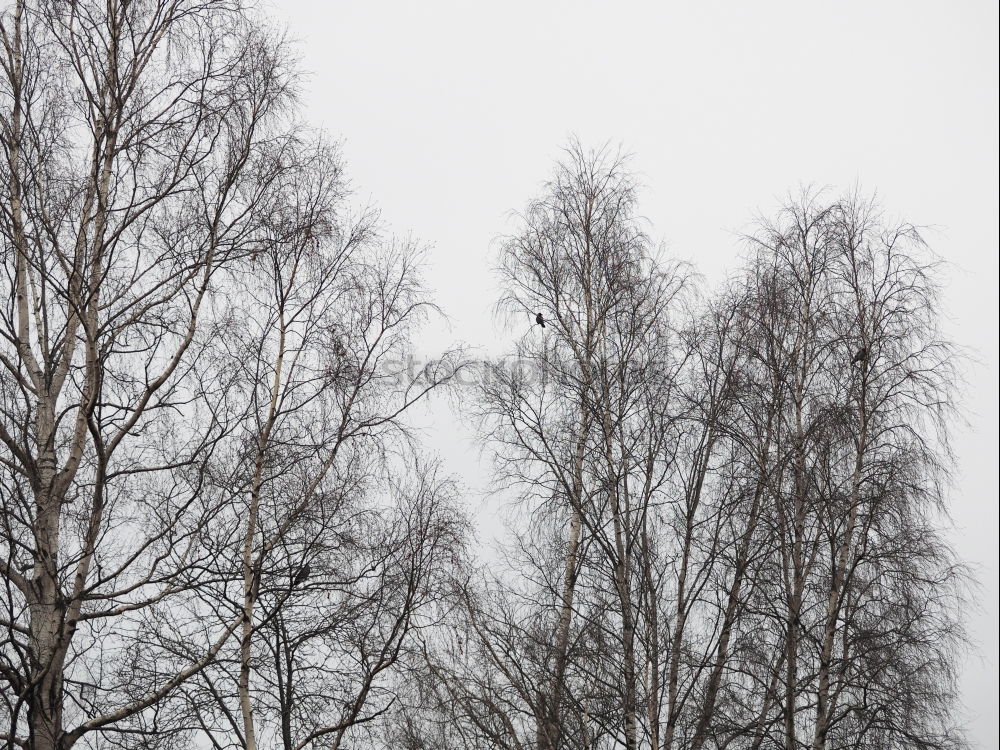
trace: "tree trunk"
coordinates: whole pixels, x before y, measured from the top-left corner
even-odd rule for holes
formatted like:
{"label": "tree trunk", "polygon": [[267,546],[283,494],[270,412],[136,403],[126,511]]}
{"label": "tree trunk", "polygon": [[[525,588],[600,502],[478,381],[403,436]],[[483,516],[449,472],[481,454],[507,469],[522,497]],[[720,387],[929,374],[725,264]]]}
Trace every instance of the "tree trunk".
{"label": "tree trunk", "polygon": [[562,598],[556,634],[554,675],[550,693],[543,715],[543,725],[539,737],[539,750],[555,750],[560,746],[561,726],[560,707],[567,663],[569,638],[582,526],[581,510],[575,507],[571,517],[567,553],[565,563]]}

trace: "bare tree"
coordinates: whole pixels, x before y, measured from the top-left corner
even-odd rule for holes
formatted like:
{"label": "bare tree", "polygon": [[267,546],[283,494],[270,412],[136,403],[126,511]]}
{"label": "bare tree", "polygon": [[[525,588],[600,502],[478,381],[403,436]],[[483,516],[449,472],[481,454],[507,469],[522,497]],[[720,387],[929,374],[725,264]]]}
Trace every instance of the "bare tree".
{"label": "bare tree", "polygon": [[[0,438],[3,442],[5,626],[4,664],[6,741],[36,748],[67,748],[92,731],[109,731],[140,714],[210,662],[243,617],[189,635],[203,642],[196,656],[161,675],[129,672],[128,639],[140,631],[143,617],[189,587],[206,551],[199,541],[219,510],[203,500],[198,469],[228,426],[209,415],[220,391],[205,391],[191,374],[213,326],[210,299],[219,274],[255,253],[262,238],[261,207],[273,203],[273,182],[284,168],[278,155],[291,135],[283,123],[293,80],[279,45],[254,25],[239,3],[162,1],[57,3],[17,1],[2,16],[3,249],[5,260]],[[114,681],[104,676],[116,661],[122,671]]]}
{"label": "bare tree", "polygon": [[429,741],[456,747],[534,748],[873,747],[959,747],[963,739],[948,715],[954,700],[954,655],[962,640],[955,613],[964,574],[935,529],[945,494],[954,352],[937,331],[934,267],[913,227],[887,223],[873,204],[855,196],[830,202],[806,195],[753,235],[747,267],[718,294],[689,312],[676,291],[685,278],[674,268],[652,262],[645,237],[634,222],[634,189],[620,162],[572,148],[543,200],[531,205],[522,230],[504,245],[502,266],[514,322],[542,313],[546,326],[531,328],[516,351],[526,370],[497,369],[485,386],[485,433],[498,453],[498,479],[515,490],[525,523],[515,523],[507,573],[471,575],[451,630],[427,639],[427,668],[413,701],[426,708],[399,735],[416,748]]}
{"label": "bare tree", "polygon": [[[373,241],[374,216],[341,217],[344,186],[336,153],[291,121],[295,77],[280,39],[270,37],[239,2],[144,0],[137,2],[17,2],[2,15],[3,248],[5,269],[0,385],[2,496],[3,647],[0,653],[5,743],[42,750],[68,748],[93,732],[123,745],[185,740],[193,713],[183,708],[191,679],[217,685],[206,669],[238,645],[236,736],[243,747],[258,748],[254,701],[260,635],[283,613],[282,628],[294,621],[289,608],[309,580],[306,566],[315,562],[319,589],[322,544],[306,536],[353,523],[337,512],[370,513],[375,461],[387,466],[392,432],[407,446],[400,414],[443,380],[413,384],[389,363],[428,307],[420,292],[414,247]],[[353,708],[326,728],[297,729],[318,739],[365,719],[377,676],[397,657],[447,558],[440,548],[461,546],[461,524],[439,482],[428,480],[386,507],[369,540],[350,543],[379,556],[357,569],[357,589],[381,579],[372,627],[383,628],[386,617],[404,618],[384,642],[388,661],[367,674]]]}
{"label": "bare tree", "polygon": [[[482,417],[498,459],[498,477],[517,488],[532,517],[513,554],[517,576],[529,576],[529,587],[497,579],[485,601],[471,594],[465,604],[492,600],[492,606],[468,612],[469,649],[498,671],[509,697],[484,702],[477,676],[459,669],[446,679],[448,692],[438,698],[456,708],[482,706],[492,718],[471,718],[470,734],[509,746],[549,748],[596,747],[608,737],[619,737],[624,747],[638,748],[645,714],[658,715],[658,699],[648,699],[646,658],[658,658],[656,635],[649,639],[642,622],[649,617],[649,587],[661,576],[651,555],[650,519],[665,484],[672,434],[672,392],[685,347],[672,339],[672,316],[687,278],[682,268],[659,264],[635,214],[635,187],[622,159],[605,152],[589,153],[573,144],[542,197],[527,209],[522,230],[505,242],[500,269],[508,292],[502,305],[514,321],[532,320],[540,312],[547,326],[527,333],[516,350],[519,369],[496,368],[485,383]],[[445,680],[445,667],[434,667]]]}
{"label": "bare tree", "polygon": [[[369,722],[390,707],[377,697],[435,596],[441,574],[463,547],[463,522],[449,499],[453,493],[413,456],[416,447],[405,425],[405,413],[418,401],[451,379],[461,362],[448,354],[438,372],[414,381],[408,377],[403,360],[412,334],[432,305],[423,298],[416,263],[420,252],[410,244],[382,244],[374,234],[369,215],[341,228],[329,211],[311,215],[334,170],[317,153],[304,160],[309,169],[290,180],[285,195],[299,195],[298,211],[285,215],[255,265],[232,285],[230,318],[254,321],[249,327],[234,327],[215,366],[234,374],[235,403],[247,403],[227,454],[220,453],[213,483],[242,521],[240,544],[228,551],[231,566],[240,570],[238,593],[222,587],[216,599],[244,616],[234,668],[224,652],[188,697],[202,724],[221,747],[229,736],[238,747],[259,747],[257,713],[279,718],[282,747],[337,746],[351,726]],[[396,472],[412,473],[414,481],[403,487]]]}
{"label": "bare tree", "polygon": [[0,737],[8,748],[122,747],[307,748],[369,745],[556,750],[751,748],[959,748],[964,740],[951,717],[962,569],[937,530],[945,511],[956,353],[938,331],[936,267],[914,226],[889,221],[865,198],[806,195],[758,226],[744,268],[714,296],[697,292],[688,268],[661,257],[638,216],[637,182],[622,156],[573,144],[500,252],[501,311],[522,330],[510,363],[490,370],[474,410],[515,509],[503,566],[482,571],[466,559],[467,528],[453,484],[422,456],[407,419],[412,406],[447,385],[461,364],[457,350],[424,379],[412,380],[403,363],[414,332],[433,307],[420,280],[418,246],[382,238],[374,211],[351,215],[338,149],[294,121],[296,75],[284,45],[238,0],[16,0],[0,14],[0,97],[2,284],[0,330]]}
{"label": "bare tree", "polygon": [[[756,350],[743,373],[768,391],[766,452],[771,469],[760,475],[765,484],[764,528],[771,530],[757,585],[747,601],[747,665],[734,661],[729,707],[704,725],[731,742],[755,747],[902,746],[948,747],[962,744],[946,708],[955,699],[951,655],[962,640],[954,614],[963,575],[930,521],[942,510],[955,353],[937,332],[934,269],[914,228],[887,223],[873,204],[854,196],[827,204],[807,195],[756,235],[741,316]],[[747,418],[739,437],[745,446],[760,445],[760,433]],[[888,665],[907,663],[910,670],[904,678]],[[868,660],[876,655],[882,669],[871,670]],[[924,658],[913,663],[911,648],[921,652]],[[923,707],[917,710],[913,691],[920,693]],[[871,712],[874,704],[882,709],[877,720]]]}

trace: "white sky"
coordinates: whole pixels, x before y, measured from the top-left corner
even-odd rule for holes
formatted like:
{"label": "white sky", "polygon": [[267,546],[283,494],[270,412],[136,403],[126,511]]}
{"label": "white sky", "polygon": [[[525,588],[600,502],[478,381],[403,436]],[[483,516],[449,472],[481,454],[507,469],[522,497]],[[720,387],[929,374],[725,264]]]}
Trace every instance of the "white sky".
{"label": "white sky", "polygon": [[[641,209],[672,255],[692,260],[712,280],[737,266],[740,235],[758,212],[770,213],[783,195],[804,185],[876,190],[890,213],[931,228],[925,237],[952,266],[946,297],[949,333],[979,359],[968,371],[966,398],[969,426],[957,434],[960,479],[953,496],[956,547],[978,571],[981,587],[968,623],[982,655],[970,658],[962,681],[973,741],[981,748],[997,747],[997,400],[998,107],[996,2],[695,2],[641,3],[553,2],[332,2],[328,0],[269,0],[269,14],[287,24],[309,76],[304,98],[308,120],[341,139],[357,198],[377,202],[394,232],[414,235],[430,244],[428,278],[453,324],[449,332],[432,331],[423,346],[430,355],[453,340],[495,349],[493,239],[508,227],[507,215],[537,193],[567,137],[574,132],[587,144],[622,144],[645,184]],[[493,508],[478,496],[483,469],[462,423],[438,424],[428,440],[469,487],[485,539],[494,532]]]}

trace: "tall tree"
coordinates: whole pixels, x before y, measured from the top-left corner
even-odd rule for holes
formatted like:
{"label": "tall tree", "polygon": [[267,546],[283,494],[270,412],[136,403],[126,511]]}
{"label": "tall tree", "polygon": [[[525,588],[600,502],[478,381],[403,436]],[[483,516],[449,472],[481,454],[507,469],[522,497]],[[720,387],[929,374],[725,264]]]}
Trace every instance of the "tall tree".
{"label": "tall tree", "polygon": [[470,576],[452,630],[428,638],[426,674],[414,699],[428,710],[411,718],[400,737],[470,748],[698,748],[959,747],[964,741],[949,713],[955,702],[954,655],[962,636],[956,614],[963,574],[936,528],[944,507],[955,354],[937,329],[935,266],[913,226],[890,224],[872,203],[856,196],[830,201],[807,194],[751,235],[747,265],[714,296],[680,296],[685,274],[655,259],[635,219],[635,189],[619,161],[573,147],[540,201],[531,205],[520,232],[502,246],[503,272],[514,321],[541,309],[547,328],[533,328],[518,342],[518,369],[497,368],[484,385],[485,434],[496,450],[498,477],[527,512],[516,516],[507,571]]}
{"label": "tall tree", "polygon": [[[278,678],[258,661],[265,642],[291,665],[290,643],[303,590],[335,596],[354,580],[350,596],[374,603],[366,635],[354,639],[387,656],[379,665],[366,658],[344,680],[353,685],[354,709],[318,712],[294,726],[297,744],[331,736],[385,708],[385,699],[372,700],[436,589],[439,572],[461,546],[463,525],[445,485],[428,475],[405,490],[388,469],[407,447],[401,414],[449,376],[416,386],[392,365],[428,306],[419,281],[414,247],[374,241],[374,215],[344,216],[344,183],[336,153],[294,121],[295,73],[282,40],[271,36],[243,3],[218,0],[17,0],[0,15],[3,73],[0,77],[3,286],[0,309],[0,520],[2,737],[8,747],[65,750],[82,741],[141,746],[186,741],[206,712],[188,710],[198,685],[212,691],[236,649],[235,707],[239,720],[229,726],[241,747],[258,748],[258,716],[271,710],[258,679],[281,679],[285,710],[306,690],[284,666]],[[354,525],[371,533],[338,545],[323,532]],[[340,546],[352,549],[354,572],[332,570]],[[295,647],[323,640],[324,633],[308,633]],[[224,716],[232,707],[219,695],[213,701]],[[378,466],[381,490],[370,483]]]}
{"label": "tall tree", "polygon": [[[284,167],[274,155],[291,136],[283,122],[293,80],[280,47],[256,26],[238,3],[165,1],[60,3],[17,1],[3,13],[2,131],[4,295],[0,438],[3,442],[5,623],[3,669],[7,742],[45,750],[70,747],[89,732],[111,728],[145,710],[206,664],[241,622],[238,616],[204,637],[199,654],[176,671],[139,682],[128,674],[128,644],[119,641],[149,610],[191,585],[185,576],[205,553],[198,541],[217,510],[202,503],[197,468],[226,428],[211,418],[186,420],[219,395],[204,391],[190,376],[212,324],[211,293],[220,272],[254,253],[261,238],[261,207],[274,202],[273,183]],[[111,665],[94,658],[119,652],[125,673],[112,683],[99,676]]]}

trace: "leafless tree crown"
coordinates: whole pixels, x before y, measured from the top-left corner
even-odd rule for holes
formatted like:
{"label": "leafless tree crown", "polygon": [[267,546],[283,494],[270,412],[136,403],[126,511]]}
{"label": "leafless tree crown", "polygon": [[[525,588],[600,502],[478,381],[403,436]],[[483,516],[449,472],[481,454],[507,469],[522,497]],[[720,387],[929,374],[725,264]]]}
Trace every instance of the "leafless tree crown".
{"label": "leafless tree crown", "polygon": [[956,354],[938,331],[936,268],[915,227],[890,221],[862,195],[804,194],[748,236],[745,264],[727,285],[708,293],[688,266],[664,258],[637,212],[638,189],[627,158],[571,143],[541,195],[530,204],[499,251],[500,310],[523,331],[513,353],[526,368],[496,368],[462,404],[494,457],[495,476],[515,507],[502,565],[483,570],[473,554],[459,486],[422,453],[407,420],[410,408],[450,382],[464,364],[457,349],[422,379],[409,378],[404,364],[415,331],[435,309],[420,280],[421,247],[384,237],[377,212],[352,208],[337,146],[296,120],[297,74],[286,45],[242,0],[14,0],[0,14],[0,255],[0,743],[10,749],[111,748],[633,750],[900,748],[947,749],[965,746],[952,714],[963,570],[939,533],[947,480]]}

